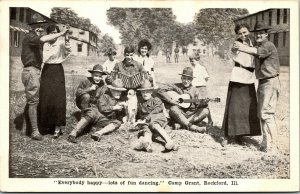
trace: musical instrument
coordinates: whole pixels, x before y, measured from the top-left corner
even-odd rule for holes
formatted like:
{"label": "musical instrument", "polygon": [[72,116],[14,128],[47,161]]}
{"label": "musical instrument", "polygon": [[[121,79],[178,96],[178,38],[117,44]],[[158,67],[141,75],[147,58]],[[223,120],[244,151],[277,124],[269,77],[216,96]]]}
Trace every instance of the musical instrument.
{"label": "musical instrument", "polygon": [[190,107],[192,103],[200,102],[206,104],[204,103],[213,102],[220,102],[220,98],[214,98],[196,99],[191,99],[191,96],[188,94],[181,94],[181,95],[174,91],[168,91],[167,93],[171,98],[173,100],[177,102],[180,107],[184,108],[188,108]]}
{"label": "musical instrument", "polygon": [[125,88],[130,89],[134,89],[140,86],[142,82],[145,78],[145,76],[146,72],[140,72],[134,75],[130,76],[123,74],[119,72],[116,72],[112,71],[111,74],[113,80],[117,79],[117,78],[121,79],[123,83]]}

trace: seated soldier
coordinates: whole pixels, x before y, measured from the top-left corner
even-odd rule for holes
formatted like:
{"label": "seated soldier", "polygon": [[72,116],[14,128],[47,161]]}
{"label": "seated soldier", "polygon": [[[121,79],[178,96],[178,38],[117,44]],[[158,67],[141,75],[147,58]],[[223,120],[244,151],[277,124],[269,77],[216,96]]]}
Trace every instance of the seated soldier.
{"label": "seated soldier", "polygon": [[200,92],[196,88],[192,86],[193,74],[193,70],[190,66],[183,69],[183,73],[178,75],[182,75],[181,79],[182,81],[181,83],[177,83],[173,85],[168,85],[168,87],[163,89],[163,88],[159,89],[157,93],[166,104],[166,108],[169,108],[169,117],[173,120],[174,124],[174,129],[179,129],[183,127],[188,130],[196,132],[202,133],[206,132],[206,127],[201,127],[197,125],[209,115],[209,109],[207,108],[207,104],[206,100],[200,100],[197,102],[191,103],[191,106],[188,108],[181,108],[179,102],[172,98],[166,91],[174,91],[180,94],[189,94],[192,99],[201,99],[202,97]]}
{"label": "seated soldier", "polygon": [[153,134],[161,136],[165,141],[165,147],[166,151],[177,150],[178,146],[174,144],[170,137],[167,133],[164,128],[167,124],[167,119],[162,111],[164,107],[162,101],[157,97],[152,97],[152,93],[154,89],[149,81],[145,79],[145,81],[140,88],[136,90],[141,91],[142,98],[138,105],[138,118],[141,119],[137,122],[143,122],[139,126],[143,129],[142,134],[139,139],[140,140],[139,144],[134,148],[137,150],[145,150],[148,152],[152,151],[151,147],[152,137]]}
{"label": "seated soldier", "polygon": [[76,104],[78,108],[82,110],[86,108],[90,107],[90,103],[95,104],[100,95],[100,90],[103,85],[104,85],[104,81],[102,79],[102,75],[106,75],[103,71],[103,67],[98,64],[94,66],[92,70],[87,70],[91,73],[91,77],[88,77],[80,82],[77,88],[75,96],[76,96]]}
{"label": "seated soldier", "polygon": [[115,130],[119,128],[121,125],[122,118],[125,116],[124,105],[125,107],[125,96],[123,99],[122,91],[126,91],[121,80],[117,79],[112,82],[112,85],[107,85],[108,89],[105,94],[101,95],[98,101],[98,108],[100,112],[97,120],[94,125],[95,128],[101,128],[100,130],[91,135],[91,138],[96,141],[100,141],[102,137],[102,136]]}
{"label": "seated soldier", "polygon": [[101,127],[102,129],[91,136],[95,140],[100,141],[102,135],[115,130],[120,127],[121,123],[122,122],[116,119],[124,115],[123,112],[123,106],[120,102],[121,92],[127,90],[123,86],[121,80],[117,79],[111,85],[106,86],[111,89],[109,89],[106,94],[101,95],[97,102],[97,106],[92,106],[82,110],[82,115],[81,119],[76,126],[71,132],[67,140],[73,143],[76,143],[76,138],[78,134],[82,133],[86,126],[91,124],[95,127]]}
{"label": "seated soldier", "polygon": [[[148,79],[148,74],[145,70],[141,63],[138,62],[133,59],[134,53],[134,47],[132,46],[126,46],[124,50],[124,56],[125,56],[124,60],[116,64],[111,74],[111,79],[114,80],[119,77],[123,82],[125,88],[128,89],[135,89],[140,86],[143,80]],[[128,80],[131,79],[130,81]]]}

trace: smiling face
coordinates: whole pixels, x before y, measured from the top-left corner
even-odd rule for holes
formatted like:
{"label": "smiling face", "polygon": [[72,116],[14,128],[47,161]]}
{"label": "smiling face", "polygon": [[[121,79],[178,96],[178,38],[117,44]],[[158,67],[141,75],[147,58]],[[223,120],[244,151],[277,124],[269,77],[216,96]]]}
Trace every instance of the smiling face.
{"label": "smiling face", "polygon": [[116,99],[120,99],[122,91],[114,90],[115,89],[110,89],[112,96]]}
{"label": "smiling face", "polygon": [[255,32],[256,40],[258,43],[262,42],[268,39],[268,33],[264,30],[260,31]]}
{"label": "smiling face", "polygon": [[125,58],[125,60],[127,63],[131,63],[133,61],[133,57],[134,53],[132,52],[128,53],[126,53],[124,54]]}
{"label": "smiling face", "polygon": [[141,56],[145,57],[147,55],[148,51],[148,47],[146,46],[144,46],[140,48],[140,52]]}
{"label": "smiling face", "polygon": [[249,31],[246,27],[242,27],[239,31],[238,29],[238,37],[244,41],[249,37]]}
{"label": "smiling face", "polygon": [[186,76],[183,75],[181,78],[182,83],[184,87],[189,87],[190,86],[193,79],[192,77]]}
{"label": "smiling face", "polygon": [[152,96],[152,91],[150,90],[144,90],[146,91],[141,91],[142,98],[146,101],[150,99]]}
{"label": "smiling face", "polygon": [[93,81],[97,84],[101,82],[100,81],[102,80],[102,74],[99,72],[94,72],[92,73],[92,77]]}

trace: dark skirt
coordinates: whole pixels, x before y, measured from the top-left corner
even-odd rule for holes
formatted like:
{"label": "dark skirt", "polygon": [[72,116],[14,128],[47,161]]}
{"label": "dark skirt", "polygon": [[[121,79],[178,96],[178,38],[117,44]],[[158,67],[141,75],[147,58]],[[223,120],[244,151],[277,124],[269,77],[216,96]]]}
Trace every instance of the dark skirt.
{"label": "dark skirt", "polygon": [[[45,64],[43,68],[41,76],[40,93],[40,100],[39,104],[40,110],[40,125],[43,129],[41,130],[49,128],[52,129],[56,126],[66,126],[66,98],[65,79],[64,70],[62,64]],[[50,132],[52,131],[47,131]]]}
{"label": "dark skirt", "polygon": [[261,128],[260,121],[257,115],[257,100],[254,82],[253,84],[245,84],[234,82],[229,82],[228,92],[227,96],[226,105],[223,123],[222,129],[225,131],[225,137],[232,136],[240,135],[251,136],[261,135]]}

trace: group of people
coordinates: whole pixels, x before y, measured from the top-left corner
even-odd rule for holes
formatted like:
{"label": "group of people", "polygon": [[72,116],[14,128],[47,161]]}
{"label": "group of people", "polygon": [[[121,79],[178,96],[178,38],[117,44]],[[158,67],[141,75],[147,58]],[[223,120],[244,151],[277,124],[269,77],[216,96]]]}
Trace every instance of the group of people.
{"label": "group of people", "polygon": [[[123,119],[134,115],[134,125],[140,132],[138,136],[139,143],[135,146],[136,150],[152,151],[152,140],[159,136],[165,141],[164,147],[166,151],[178,150],[178,146],[171,138],[165,129],[167,124],[171,124],[174,129],[184,129],[195,132],[205,133],[208,127],[214,126],[208,103],[206,84],[209,78],[206,68],[201,64],[199,56],[195,55],[189,57],[191,66],[184,68],[181,74],[181,82],[173,84],[164,84],[158,87],[155,77],[154,62],[150,55],[152,45],[148,40],[144,39],[139,42],[136,56],[134,46],[126,46],[124,50],[124,58],[121,62],[115,59],[116,51],[111,47],[107,52],[108,59],[103,65],[97,64],[89,71],[91,75],[80,82],[76,91],[76,104],[81,112],[81,118],[66,139],[75,144],[78,136],[88,129],[93,131],[91,138],[96,141],[101,141],[104,135],[112,132],[119,128],[123,122],[130,121]],[[275,47],[267,38],[267,32],[268,28],[257,24],[255,28],[257,46],[249,37],[249,27],[245,24],[240,24],[235,27],[238,38],[235,42],[232,49],[235,63],[229,85],[223,124],[226,139],[222,142],[222,146],[233,142],[242,142],[242,136],[261,135],[261,125],[263,134],[263,141],[261,145],[261,151],[267,151],[267,145],[272,145],[276,140],[276,127],[274,115],[280,86],[278,77],[279,73],[279,64],[278,55]],[[66,96],[64,72],[62,63],[71,52],[68,37],[68,28],[61,30],[56,25],[47,25],[47,35],[42,34],[47,23],[43,22],[30,23],[32,30],[24,38],[21,57],[24,67],[22,75],[22,81],[25,87],[27,102],[24,113],[24,118],[31,126],[31,138],[37,140],[42,140],[42,134],[52,133],[56,139],[61,135],[66,124]],[[183,107],[180,100],[171,93],[174,92],[179,95],[188,94],[192,100],[188,107]],[[259,83],[257,95],[254,84],[254,70]],[[28,128],[24,124],[23,131],[28,132]],[[207,118],[207,122],[202,121]]]}

